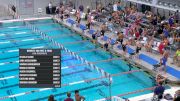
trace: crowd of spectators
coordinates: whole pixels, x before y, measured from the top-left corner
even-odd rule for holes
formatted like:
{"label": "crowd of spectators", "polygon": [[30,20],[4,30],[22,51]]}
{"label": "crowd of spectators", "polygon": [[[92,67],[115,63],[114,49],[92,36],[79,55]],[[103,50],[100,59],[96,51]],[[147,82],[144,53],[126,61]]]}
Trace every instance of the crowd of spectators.
{"label": "crowd of spectators", "polygon": [[[104,47],[107,51],[109,46],[118,44],[121,45],[122,49],[125,55],[127,53],[127,49],[126,46],[131,45],[136,47],[135,52],[134,54],[138,57],[139,52],[144,48],[146,52],[153,53],[154,51],[160,55],[161,55],[160,63],[159,63],[161,67],[160,69],[166,72],[166,64],[168,60],[169,55],[173,53],[174,54],[171,50],[176,51],[174,57],[173,55],[173,60],[172,64],[176,64],[180,66],[180,25],[179,23],[180,17],[178,9],[175,13],[172,13],[167,17],[160,15],[157,11],[157,15],[151,11],[139,12],[136,6],[125,6],[125,7],[121,5],[121,2],[116,2],[113,4],[109,4],[105,6],[100,5],[102,4],[97,5],[96,9],[92,10],[88,7],[87,6],[87,11],[85,11],[84,6],[82,5],[81,4],[77,10],[76,9],[74,14],[76,18],[77,26],[79,26],[83,17],[87,21],[86,26],[88,30],[89,31],[97,22],[101,22],[101,25],[98,24],[99,29],[92,34],[93,43],[96,43],[99,36],[103,39],[105,35],[105,33],[110,31],[116,34],[116,39],[114,44],[111,43],[112,38],[110,38],[105,42]],[[69,2],[66,6],[62,4],[56,9],[56,13],[60,16],[61,20],[70,17],[73,6],[72,2]],[[162,84],[165,80],[166,82],[166,78],[162,78],[161,75],[158,74],[156,78],[157,86],[154,90],[154,96],[158,96],[158,99],[162,99],[165,88]],[[78,92],[75,92],[75,97],[76,101],[80,101],[78,99],[84,97],[79,96]],[[178,98],[179,100],[179,91],[177,91],[173,101],[177,101]],[[64,101],[73,101],[70,97],[71,93],[67,93],[68,99]],[[122,30],[117,30],[120,29]]]}

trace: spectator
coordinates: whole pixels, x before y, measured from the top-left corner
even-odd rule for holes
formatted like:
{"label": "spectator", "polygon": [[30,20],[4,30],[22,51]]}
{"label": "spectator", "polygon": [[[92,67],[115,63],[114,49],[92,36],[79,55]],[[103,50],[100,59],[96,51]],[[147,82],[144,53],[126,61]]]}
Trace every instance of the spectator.
{"label": "spectator", "polygon": [[106,28],[106,27],[105,23],[104,23],[100,26],[101,30],[100,33],[101,31],[101,36],[104,36]]}
{"label": "spectator", "polygon": [[180,101],[180,90],[178,90],[175,92],[174,99],[173,101]]}
{"label": "spectator", "polygon": [[168,59],[169,53],[168,51],[165,51],[162,58],[160,60],[160,64],[162,65],[161,69],[164,71],[165,71],[166,74],[166,64]]}
{"label": "spectator", "polygon": [[149,40],[145,45],[146,51],[148,52],[152,52],[153,42],[154,42],[153,38]]}
{"label": "spectator", "polygon": [[172,16],[170,16],[170,18],[168,20],[170,26],[172,27],[174,23],[174,20]]}
{"label": "spectator", "polygon": [[50,95],[48,99],[48,101],[57,101],[55,100],[53,95]]}
{"label": "spectator", "polygon": [[51,14],[53,13],[52,10],[52,5],[51,1],[48,5],[50,15]]}
{"label": "spectator", "polygon": [[96,32],[92,34],[93,43],[97,43],[96,42],[98,36],[99,30],[96,31]]}
{"label": "spectator", "polygon": [[117,5],[117,10],[120,11],[122,10],[121,6],[121,2],[118,2]]}
{"label": "spectator", "polygon": [[123,43],[122,46],[123,54],[125,54],[125,56],[127,52],[127,48],[128,42],[127,41]]}
{"label": "spectator", "polygon": [[163,98],[164,90],[165,92],[165,88],[166,87],[162,86],[162,82],[160,82],[156,88],[154,90],[154,97],[156,97],[157,95],[158,101]]}
{"label": "spectator", "polygon": [[76,101],[84,101],[86,99],[84,97],[79,95],[79,91],[77,90],[75,90],[75,97]]}
{"label": "spectator", "polygon": [[140,42],[138,40],[136,43],[136,56],[139,60],[139,51],[140,51],[142,46]]}
{"label": "spectator", "polygon": [[123,42],[124,36],[122,33],[118,32],[117,35],[118,37],[116,41],[119,43],[119,41],[122,46]]}
{"label": "spectator", "polygon": [[84,7],[85,6],[81,5],[79,7],[80,12],[83,12],[84,11]]}
{"label": "spectator", "polygon": [[59,14],[60,10],[60,9],[57,5],[55,12],[57,14]]}
{"label": "spectator", "polygon": [[116,1],[113,6],[113,10],[115,13],[118,9],[118,6]]}
{"label": "spectator", "polygon": [[16,8],[13,4],[12,6],[11,10],[12,9],[15,14],[16,12]]}
{"label": "spectator", "polygon": [[164,42],[161,42],[159,46],[158,47],[159,53],[161,54],[165,53],[164,52],[165,45]]}
{"label": "spectator", "polygon": [[180,19],[179,12],[179,11],[178,9],[175,13],[175,19],[176,23],[178,23]]}
{"label": "spectator", "polygon": [[69,92],[67,92],[67,97],[69,97],[64,100],[65,101],[74,101],[71,97],[71,93]]}
{"label": "spectator", "polygon": [[165,28],[163,29],[164,37],[168,37],[169,36],[169,32],[168,32],[167,28]]}
{"label": "spectator", "polygon": [[172,64],[179,62],[177,61],[180,60],[180,48],[178,48],[173,58],[173,60]]}
{"label": "spectator", "polygon": [[78,10],[76,13],[76,16],[77,26],[79,26],[81,21],[81,14],[79,13],[82,13]]}
{"label": "spectator", "polygon": [[162,82],[162,83],[166,81],[165,80],[168,78],[162,77],[162,75],[158,74],[156,76],[156,81],[157,85]]}

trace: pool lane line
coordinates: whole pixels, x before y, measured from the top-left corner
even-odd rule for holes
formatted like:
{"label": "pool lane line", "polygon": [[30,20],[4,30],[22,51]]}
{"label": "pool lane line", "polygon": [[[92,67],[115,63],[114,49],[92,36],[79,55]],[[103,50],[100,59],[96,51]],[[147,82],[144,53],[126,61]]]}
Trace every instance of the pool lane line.
{"label": "pool lane line", "polygon": [[[16,94],[8,96],[0,97],[0,100],[4,100],[8,98],[11,98],[20,96],[30,94],[37,92],[39,92],[52,89],[54,88],[44,88],[42,89],[34,90],[26,92]],[[110,78],[106,76],[101,76],[103,77],[95,78],[94,78],[83,80],[78,81],[70,83],[60,85],[62,86],[60,87],[63,87],[75,85],[88,82],[99,80],[102,80],[104,78]],[[136,72],[141,72],[144,70],[131,70],[133,71],[123,72],[122,72],[115,74],[110,75],[111,77],[125,75],[126,74],[130,74]]]}
{"label": "pool lane line", "polygon": [[66,29],[64,28],[53,28],[51,29],[41,31],[44,32],[48,32],[57,31],[61,31],[62,33],[63,29]]}
{"label": "pool lane line", "polygon": [[[100,48],[96,48],[98,49],[91,49],[79,51],[74,52],[74,53],[79,54],[80,53],[84,53],[96,51],[100,50]],[[63,56],[70,55],[68,53],[66,54],[67,53],[61,55]]]}
{"label": "pool lane line", "polygon": [[[36,41],[34,40],[38,41],[36,40],[41,40],[41,38],[29,38],[27,39],[17,40],[13,40],[2,42],[0,42],[0,44],[4,44],[11,43],[11,44],[19,42],[30,41]],[[7,40],[9,40],[8,38]],[[12,41],[13,41],[13,42],[12,43]]]}
{"label": "pool lane line", "polygon": [[[27,30],[26,32],[20,31],[15,33],[11,32],[12,33],[6,33],[6,34],[2,32],[1,31],[0,36],[6,36],[7,34],[12,35],[16,34],[15,35],[27,34],[31,34],[34,33],[30,30],[31,31]],[[41,31],[44,32],[49,32],[58,30],[61,31],[61,28],[53,28],[51,29]],[[64,29],[63,27],[62,29]]]}
{"label": "pool lane line", "polygon": [[88,42],[88,40],[80,40],[80,41],[68,42],[61,43],[64,45],[68,45],[81,43],[86,42]]}
{"label": "pool lane line", "polygon": [[0,27],[0,30],[8,29],[12,29],[21,28],[25,28],[26,26],[25,25],[21,26],[20,26],[12,25],[14,26],[6,27]]}
{"label": "pool lane line", "polygon": [[[24,27],[16,28],[16,30],[15,31],[20,31],[26,29],[26,30],[29,30],[29,28],[27,28],[25,25]],[[14,30],[11,31],[12,30],[8,31],[6,30],[4,31],[4,33],[9,33],[9,32],[13,32]],[[34,26],[43,26],[43,25],[47,25],[47,24],[39,24]],[[0,29],[4,30],[4,29],[8,29],[8,28],[0,28]],[[49,25],[51,25],[56,23],[50,23]],[[10,28],[9,28],[10,29]],[[14,29],[15,29],[15,28]],[[60,30],[60,29],[59,29]]]}
{"label": "pool lane line", "polygon": [[[22,42],[26,41],[39,40],[45,40],[41,38],[26,38],[28,39],[18,40],[12,40],[15,42],[21,42],[24,41]],[[55,39],[58,38],[62,38],[63,36],[61,35],[62,34],[53,36],[51,37]],[[7,41],[3,42],[5,41],[1,42],[0,43],[0,44],[4,44],[11,43],[11,39],[10,41]],[[65,37],[71,36],[73,35],[65,35]],[[8,37],[7,40],[9,40]],[[69,43],[71,43],[70,41]],[[40,36],[39,35],[39,37],[40,37]],[[72,41],[72,43],[73,43],[73,42]],[[12,42],[12,44],[13,44],[13,43]]]}
{"label": "pool lane line", "polygon": [[[0,27],[0,30],[3,29],[1,30],[5,29],[9,29],[22,28],[26,28],[26,26],[25,25],[19,26],[13,25],[15,26],[5,27]],[[32,24],[35,25],[40,25],[38,26],[43,25],[49,24],[47,25],[57,24],[53,22],[52,23],[48,23],[40,24]]]}
{"label": "pool lane line", "polygon": [[[16,58],[20,56],[10,56],[12,57],[0,58],[0,60],[11,59],[12,58]],[[45,48],[47,47],[45,46],[39,46],[31,48],[32,49]],[[0,65],[5,65],[3,63],[1,64],[0,62]],[[12,60],[12,62],[13,62],[13,61]]]}
{"label": "pool lane line", "polygon": [[50,42],[39,42],[35,43],[31,44],[33,43],[30,44],[22,45],[13,46],[1,48],[0,49],[4,49],[13,48],[21,48],[23,46],[27,46],[39,44],[46,44]]}
{"label": "pool lane line", "polygon": [[[66,44],[76,44],[85,42],[89,42],[87,40],[83,40],[81,41],[69,42],[63,43]],[[0,54],[3,54],[9,52],[17,52],[19,50],[8,50],[7,52],[5,51],[0,52]],[[21,40],[24,41],[30,41],[35,39],[23,39],[25,40]],[[95,51],[94,48],[93,50],[89,50],[89,53],[91,51]],[[87,49],[86,52],[88,51]],[[96,50],[97,50],[97,49],[96,48]]]}
{"label": "pool lane line", "polygon": [[1,38],[0,41],[7,40],[14,40],[17,39],[15,40],[22,38],[28,38],[34,36],[32,37],[36,36],[34,37],[39,37],[39,35],[37,35],[33,34],[35,35],[29,34],[27,36],[23,36],[15,37],[14,36],[10,38],[6,39],[8,38]]}
{"label": "pool lane line", "polygon": [[7,31],[8,30],[3,31],[3,33],[12,33],[16,31],[29,30],[29,28],[24,27],[23,29],[19,29]]}

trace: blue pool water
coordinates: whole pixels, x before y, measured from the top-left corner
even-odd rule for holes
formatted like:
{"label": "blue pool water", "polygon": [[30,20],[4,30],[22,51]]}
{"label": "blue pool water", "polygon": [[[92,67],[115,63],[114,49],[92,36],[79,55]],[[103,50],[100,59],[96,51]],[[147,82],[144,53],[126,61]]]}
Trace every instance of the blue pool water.
{"label": "blue pool water", "polygon": [[[1,26],[0,35],[0,78],[12,76],[18,76],[19,70],[18,71],[19,66],[18,61],[19,57],[18,48],[58,48],[51,43],[47,40],[43,40],[39,34],[34,32],[23,24],[23,22],[14,22],[12,23],[5,23]],[[83,40],[81,36],[65,27],[62,25],[55,23],[50,19],[46,20],[42,20],[30,21],[30,23],[49,36],[53,37],[54,40],[63,45],[68,49],[74,52],[78,52],[80,53],[76,53],[81,57],[91,62],[95,62],[97,61],[109,59],[111,56],[111,54],[101,49],[95,51],[83,52],[78,51],[89,50],[95,49],[95,45],[90,42],[91,41],[85,40],[82,42],[76,42]],[[109,88],[109,82],[107,78],[104,79],[92,81],[91,82],[68,86],[65,87],[52,89],[25,95],[19,96],[13,98],[5,99],[5,101],[24,101],[25,98],[28,101],[32,100],[33,101],[46,101],[49,95],[52,93],[57,101],[63,101],[66,97],[66,91],[74,92],[74,90],[78,89],[80,90],[80,94],[86,97],[86,101],[92,101],[100,99],[106,97],[110,97]],[[62,84],[77,82],[83,80],[101,77],[103,75],[92,69],[88,66],[84,65],[80,66],[75,66],[71,68],[65,68],[63,67],[71,66],[79,64],[82,64],[82,62],[73,57],[64,51],[62,51],[62,80]],[[154,86],[153,80],[149,78],[152,77],[144,72],[138,72],[130,74],[113,77],[111,89],[112,96],[125,93],[130,92],[137,90]],[[18,77],[13,78],[4,80],[0,80],[0,98],[6,96],[17,94],[34,90],[40,89],[42,88],[19,88],[18,82]],[[94,65],[104,70],[106,73],[114,74],[122,72],[125,72],[129,70],[129,68],[126,61],[121,60],[112,60],[114,61],[102,62]],[[135,94],[129,95],[123,97],[132,97],[152,92],[153,91],[144,91],[146,92]],[[15,63],[2,64],[7,62],[13,62]],[[137,70],[137,67],[133,67],[132,71],[133,70]],[[117,56],[113,56],[113,58],[117,58]],[[72,93],[73,99],[74,97],[74,93]]]}

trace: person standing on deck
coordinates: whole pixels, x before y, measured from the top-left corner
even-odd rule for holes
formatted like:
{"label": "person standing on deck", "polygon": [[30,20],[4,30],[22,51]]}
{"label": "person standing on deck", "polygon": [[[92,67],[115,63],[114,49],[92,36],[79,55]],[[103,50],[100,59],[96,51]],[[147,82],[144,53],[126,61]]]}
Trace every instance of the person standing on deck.
{"label": "person standing on deck", "polygon": [[85,99],[85,97],[79,95],[79,91],[77,90],[75,90],[75,100],[78,101],[84,101]]}
{"label": "person standing on deck", "polygon": [[164,90],[165,92],[165,88],[166,87],[162,86],[162,82],[161,81],[155,89],[154,88],[154,93],[153,97],[154,99],[157,95],[158,101],[163,98]]}
{"label": "person standing on deck", "polygon": [[69,91],[67,94],[68,99],[67,97],[64,101],[74,101],[71,97],[71,93]]}
{"label": "person standing on deck", "polygon": [[167,68],[166,64],[169,56],[169,52],[166,50],[163,55],[163,56],[160,60],[161,68],[160,69],[164,71],[166,74],[167,70],[166,68]]}
{"label": "person standing on deck", "polygon": [[48,5],[49,11],[51,15],[52,13],[52,5],[51,1]]}
{"label": "person standing on deck", "polygon": [[140,51],[142,46],[140,42],[138,40],[136,43],[136,56],[138,60],[139,58],[139,51]]}

